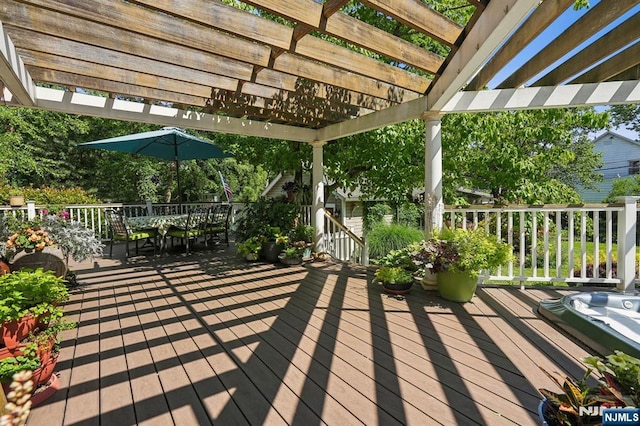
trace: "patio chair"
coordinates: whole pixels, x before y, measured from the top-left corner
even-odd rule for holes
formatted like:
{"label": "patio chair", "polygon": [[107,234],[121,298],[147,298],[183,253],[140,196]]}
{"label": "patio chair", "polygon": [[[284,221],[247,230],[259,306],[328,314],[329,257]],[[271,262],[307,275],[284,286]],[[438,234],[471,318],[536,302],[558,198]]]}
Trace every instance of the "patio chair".
{"label": "patio chair", "polygon": [[172,246],[173,244],[173,238],[179,238],[184,241],[186,254],[189,254],[190,248],[190,241],[197,242],[198,237],[204,237],[204,243],[207,247],[207,230],[206,225],[209,212],[209,209],[205,207],[197,207],[189,211],[187,219],[184,227],[180,226],[172,226],[166,234],[172,238]]}
{"label": "patio chair", "polygon": [[[224,241],[229,247],[229,221],[232,208],[230,204],[220,204],[212,208],[207,224],[207,233],[211,241],[215,240],[218,242]],[[224,234],[224,240],[220,237]]]}
{"label": "patio chair", "polygon": [[105,209],[105,216],[109,227],[110,239],[110,248],[109,255],[112,257],[113,246],[115,241],[124,241],[126,244],[125,255],[128,259],[130,253],[129,248],[129,241],[135,241],[136,255],[139,253],[138,240],[145,240],[153,238],[154,255],[156,254],[157,248],[157,240],[158,232],[154,229],[148,229],[132,230],[130,226],[127,224],[123,215],[115,210],[111,209]]}

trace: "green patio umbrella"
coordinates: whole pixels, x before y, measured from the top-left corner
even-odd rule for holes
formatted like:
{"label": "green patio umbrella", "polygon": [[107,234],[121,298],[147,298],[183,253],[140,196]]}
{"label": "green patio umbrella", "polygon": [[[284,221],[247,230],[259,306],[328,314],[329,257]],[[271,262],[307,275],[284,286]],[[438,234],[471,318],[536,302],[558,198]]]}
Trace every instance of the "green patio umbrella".
{"label": "green patio umbrella", "polygon": [[170,161],[174,161],[176,165],[177,185],[180,205],[182,202],[179,167],[180,161],[185,160],[233,157],[233,155],[225,152],[217,145],[212,142],[190,135],[183,130],[175,127],[166,127],[160,130],[138,133],[78,144],[82,148],[99,149],[144,155]]}

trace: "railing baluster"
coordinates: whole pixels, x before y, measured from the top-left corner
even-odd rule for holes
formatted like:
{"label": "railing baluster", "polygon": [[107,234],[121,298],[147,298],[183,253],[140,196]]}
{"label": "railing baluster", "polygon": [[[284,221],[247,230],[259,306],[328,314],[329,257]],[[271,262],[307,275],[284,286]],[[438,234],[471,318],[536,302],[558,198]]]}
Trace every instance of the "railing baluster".
{"label": "railing baluster", "polygon": [[574,211],[569,209],[568,214],[568,260],[569,274],[569,278],[574,278]]}
{"label": "railing baluster", "polygon": [[543,273],[545,278],[549,278],[549,261],[550,263],[549,254],[549,229],[550,225],[549,218],[549,211],[545,210],[543,214],[543,235],[544,255],[543,259],[544,265],[544,269]]}

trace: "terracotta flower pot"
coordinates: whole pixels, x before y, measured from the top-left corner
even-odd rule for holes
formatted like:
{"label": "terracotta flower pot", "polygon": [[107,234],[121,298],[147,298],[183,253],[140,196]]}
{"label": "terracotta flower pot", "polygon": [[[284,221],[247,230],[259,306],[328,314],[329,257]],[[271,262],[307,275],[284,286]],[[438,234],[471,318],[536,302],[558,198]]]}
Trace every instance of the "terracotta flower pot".
{"label": "terracotta flower pot", "polygon": [[19,320],[4,322],[0,330],[4,344],[9,350],[15,349],[23,339],[25,339],[28,335],[35,327],[35,318],[31,314]]}
{"label": "terracotta flower pot", "polygon": [[5,275],[3,274],[11,273],[11,269],[9,263],[4,260],[0,259],[0,275]]}
{"label": "terracotta flower pot", "polygon": [[26,345],[21,344],[16,347],[12,349],[10,349],[6,347],[0,347],[0,360],[3,359],[23,355],[23,350]]}
{"label": "terracotta flower pot", "polygon": [[46,363],[43,362],[39,368],[33,372],[33,379],[35,386],[41,385],[47,383],[51,377],[54,371],[59,357],[59,353],[52,354],[50,353],[48,354]]}

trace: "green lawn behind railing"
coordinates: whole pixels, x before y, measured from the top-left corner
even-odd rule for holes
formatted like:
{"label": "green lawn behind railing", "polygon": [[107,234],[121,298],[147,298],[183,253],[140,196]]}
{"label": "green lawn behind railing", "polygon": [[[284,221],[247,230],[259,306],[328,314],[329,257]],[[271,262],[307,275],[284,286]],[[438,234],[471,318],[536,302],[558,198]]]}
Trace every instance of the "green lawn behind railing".
{"label": "green lawn behind railing", "polygon": [[[562,277],[569,277],[569,241],[563,240],[561,246],[561,257],[562,261],[561,272]],[[580,272],[582,267],[582,244],[579,240],[574,242],[573,252],[574,266],[574,276],[580,276]],[[549,276],[556,277],[556,246],[555,241],[549,243]],[[587,266],[594,263],[594,254],[595,242],[585,242],[586,252]],[[544,275],[544,269],[542,249],[544,245],[540,243],[538,252],[537,263],[538,264],[536,276],[540,277]],[[564,282],[551,282],[542,281],[540,282],[527,282],[526,285],[551,285],[565,287],[570,285]],[[598,262],[602,263],[606,262],[606,244],[601,242],[599,245],[599,251]],[[612,244],[612,263],[617,263],[617,244]],[[533,267],[529,266],[525,268],[525,277],[533,277]],[[515,285],[520,283],[517,281],[506,282],[498,281],[491,281],[492,284],[506,284]],[[519,266],[516,261],[513,268],[514,275],[518,275],[519,271]],[[636,265],[640,260],[640,247],[636,248]],[[531,264],[530,247],[528,247],[527,258],[527,265]],[[517,257],[520,253],[514,253]]]}

